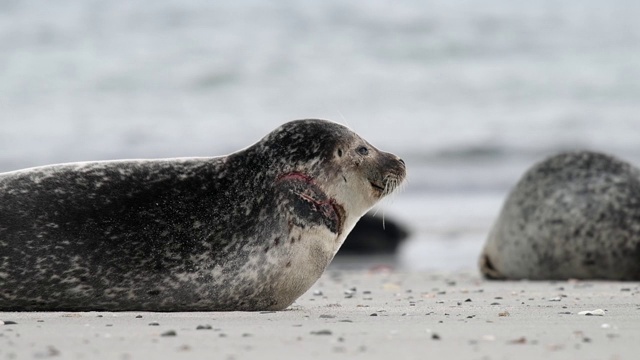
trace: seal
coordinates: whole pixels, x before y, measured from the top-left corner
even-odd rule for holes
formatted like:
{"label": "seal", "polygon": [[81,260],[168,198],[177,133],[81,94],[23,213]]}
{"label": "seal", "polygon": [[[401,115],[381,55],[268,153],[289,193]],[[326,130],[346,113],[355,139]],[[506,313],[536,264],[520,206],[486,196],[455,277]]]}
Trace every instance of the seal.
{"label": "seal", "polygon": [[395,155],[378,150],[347,127],[325,120],[310,119],[288,122],[248,148],[223,157],[146,160],[124,160],[53,165],[0,174],[0,311],[75,311],[106,310],[175,311],[280,310],[286,308],[319,278],[358,219],[382,198],[396,189],[406,176],[405,163]]}
{"label": "seal", "polygon": [[493,279],[530,279],[534,280],[571,279],[640,280],[640,171],[629,163],[608,155],[585,151],[558,154],[537,164],[525,173],[508,196],[486,242],[480,261],[480,270],[485,277]]}

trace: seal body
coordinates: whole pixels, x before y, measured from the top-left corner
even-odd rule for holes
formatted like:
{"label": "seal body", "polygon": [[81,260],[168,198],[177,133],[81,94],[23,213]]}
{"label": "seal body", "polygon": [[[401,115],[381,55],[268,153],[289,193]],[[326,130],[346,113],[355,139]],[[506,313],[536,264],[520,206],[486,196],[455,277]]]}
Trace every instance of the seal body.
{"label": "seal body", "polygon": [[504,279],[589,279],[640,280],[640,170],[625,162],[608,155],[585,151],[560,154],[547,159],[536,165],[525,174],[508,196],[499,216],[490,233],[480,260],[481,271],[487,278]]}
{"label": "seal body", "polygon": [[0,174],[0,311],[64,310],[69,311],[106,310],[190,311],[195,310],[277,310],[286,308],[318,279],[358,219],[381,198],[395,189],[405,176],[405,163],[394,155],[379,151],[346,127],[324,120],[300,120],[286,123],[252,146],[224,157],[151,160],[128,160],[54,165]]}

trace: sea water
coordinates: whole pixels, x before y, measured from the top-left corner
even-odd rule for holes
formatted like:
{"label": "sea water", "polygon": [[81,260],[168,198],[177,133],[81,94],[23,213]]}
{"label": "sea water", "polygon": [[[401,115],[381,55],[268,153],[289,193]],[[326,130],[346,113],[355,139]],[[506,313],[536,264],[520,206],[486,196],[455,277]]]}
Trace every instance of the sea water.
{"label": "sea water", "polygon": [[640,165],[640,2],[633,0],[549,0],[527,1],[501,0],[360,1],[354,0],[236,1],[184,0],[126,1],[61,0],[57,1],[0,1],[0,171],[59,162],[106,159],[221,155],[246,147],[288,119],[325,117],[348,125],[376,146],[399,155],[407,162],[409,178],[404,190],[385,201],[376,209],[412,229],[412,236],[397,256],[404,267],[424,269],[474,268],[480,248],[508,190],[531,164],[559,151],[584,148],[608,152]]}

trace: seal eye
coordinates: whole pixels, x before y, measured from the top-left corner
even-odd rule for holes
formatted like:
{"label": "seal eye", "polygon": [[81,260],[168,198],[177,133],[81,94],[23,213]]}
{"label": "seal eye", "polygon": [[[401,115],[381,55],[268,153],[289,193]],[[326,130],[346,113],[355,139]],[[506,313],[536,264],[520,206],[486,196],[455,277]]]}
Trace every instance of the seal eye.
{"label": "seal eye", "polygon": [[342,157],[343,153],[342,149],[338,149],[337,152],[338,157]]}
{"label": "seal eye", "polygon": [[357,152],[361,155],[368,155],[369,151],[368,148],[364,147],[365,146],[361,146],[357,148]]}

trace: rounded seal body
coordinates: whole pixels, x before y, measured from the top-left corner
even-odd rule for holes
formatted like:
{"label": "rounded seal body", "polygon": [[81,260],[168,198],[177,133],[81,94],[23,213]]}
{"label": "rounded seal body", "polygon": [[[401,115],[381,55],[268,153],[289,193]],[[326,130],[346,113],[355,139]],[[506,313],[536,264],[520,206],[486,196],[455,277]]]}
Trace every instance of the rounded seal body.
{"label": "rounded seal body", "polygon": [[640,171],[629,164],[614,157],[598,153],[584,151],[560,154],[547,159],[536,165],[525,174],[510,193],[489,236],[480,259],[481,272],[488,278],[501,279],[593,279],[640,280]]}

